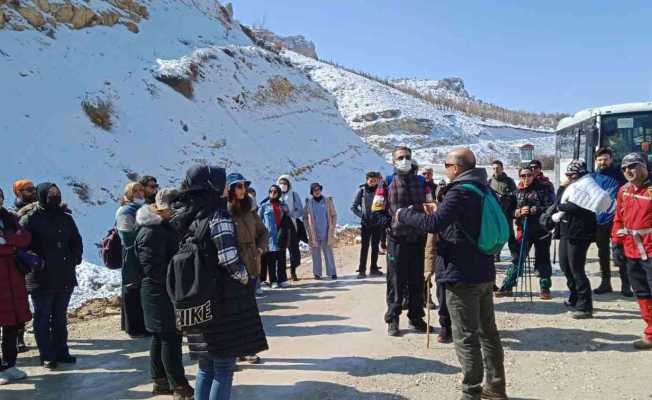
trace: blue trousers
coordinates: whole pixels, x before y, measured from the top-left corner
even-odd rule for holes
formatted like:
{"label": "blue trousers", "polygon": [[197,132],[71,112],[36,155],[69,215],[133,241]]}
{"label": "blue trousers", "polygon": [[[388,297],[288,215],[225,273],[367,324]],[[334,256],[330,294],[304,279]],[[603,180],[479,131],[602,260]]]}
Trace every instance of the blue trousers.
{"label": "blue trousers", "polygon": [[229,400],[231,396],[233,377],[236,362],[236,358],[226,358],[222,359],[200,359],[196,380],[195,391],[195,400]]}
{"label": "blue trousers", "polygon": [[69,350],[67,342],[68,338],[67,321],[67,310],[73,289],[54,290],[41,288],[32,290],[31,295],[34,308],[33,326],[36,340],[40,355],[41,361],[55,361],[59,358],[69,356]]}

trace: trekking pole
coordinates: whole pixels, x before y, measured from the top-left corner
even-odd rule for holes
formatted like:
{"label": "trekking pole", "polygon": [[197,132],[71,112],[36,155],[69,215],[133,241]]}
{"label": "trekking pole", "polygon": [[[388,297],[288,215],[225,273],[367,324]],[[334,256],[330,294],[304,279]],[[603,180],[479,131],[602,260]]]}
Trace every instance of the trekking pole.
{"label": "trekking pole", "polygon": [[[527,245],[527,224],[528,218],[525,216],[522,228],[521,247],[520,246],[519,256],[517,264],[517,289],[522,289],[519,291],[524,292],[523,270],[526,253]],[[514,294],[514,300],[516,300],[516,294]]]}
{"label": "trekking pole", "polygon": [[557,239],[554,239],[553,242],[553,264],[556,264],[557,250]]}
{"label": "trekking pole", "polygon": [[533,295],[532,276],[532,269],[531,260],[528,253],[527,261],[527,265],[528,281],[529,291],[530,301],[533,302]]}
{"label": "trekking pole", "polygon": [[431,279],[430,276],[427,280],[426,285],[426,296],[427,302],[426,300],[427,318],[427,330],[426,334],[427,339],[426,343],[426,347],[428,350],[430,345],[431,313],[431,298],[430,294],[431,288]]}

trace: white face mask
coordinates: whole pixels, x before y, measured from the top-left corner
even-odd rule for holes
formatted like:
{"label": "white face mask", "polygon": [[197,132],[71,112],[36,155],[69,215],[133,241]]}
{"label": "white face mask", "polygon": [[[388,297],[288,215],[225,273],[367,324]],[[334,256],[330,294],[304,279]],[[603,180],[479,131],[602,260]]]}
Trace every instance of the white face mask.
{"label": "white face mask", "polygon": [[396,169],[400,172],[409,172],[412,168],[412,161],[408,159],[402,159],[404,160],[400,160],[396,161],[395,165]]}
{"label": "white face mask", "polygon": [[284,193],[288,191],[288,185],[286,184],[280,184],[279,186]]}
{"label": "white face mask", "polygon": [[133,202],[138,205],[142,205],[145,204],[145,199],[143,198],[135,198],[134,197]]}

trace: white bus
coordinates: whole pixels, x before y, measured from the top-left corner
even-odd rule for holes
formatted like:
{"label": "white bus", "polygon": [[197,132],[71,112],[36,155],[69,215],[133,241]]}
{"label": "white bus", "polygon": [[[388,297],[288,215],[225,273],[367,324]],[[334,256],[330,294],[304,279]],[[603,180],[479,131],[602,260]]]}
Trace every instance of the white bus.
{"label": "white bus", "polygon": [[573,159],[584,159],[590,171],[595,167],[593,162],[595,151],[602,147],[610,147],[614,152],[614,163],[618,168],[624,155],[633,152],[643,153],[648,158],[648,162],[652,165],[652,102],[622,104],[588,109],[580,111],[574,115],[561,120],[556,130],[556,149],[554,183],[558,187],[567,165]]}

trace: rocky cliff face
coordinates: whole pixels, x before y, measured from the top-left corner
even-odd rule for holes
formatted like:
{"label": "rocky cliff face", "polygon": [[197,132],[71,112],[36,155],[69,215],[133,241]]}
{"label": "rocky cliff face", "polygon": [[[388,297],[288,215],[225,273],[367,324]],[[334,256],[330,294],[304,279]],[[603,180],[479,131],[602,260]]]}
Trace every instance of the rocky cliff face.
{"label": "rocky cliff face", "polygon": [[317,57],[316,49],[314,43],[310,41],[301,35],[283,37],[263,28],[251,28],[252,31],[255,37],[279,49],[283,48],[297,53],[302,55],[316,59]]}
{"label": "rocky cliff face", "polygon": [[435,98],[443,97],[446,98],[454,97],[461,98],[469,98],[471,97],[465,88],[463,79],[458,77],[452,77],[439,80],[419,79],[403,79],[391,80],[390,82],[401,87],[414,90],[424,96],[431,96]]}

